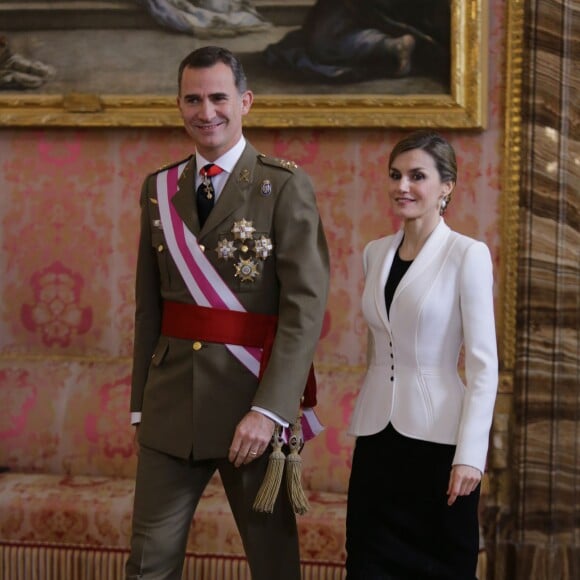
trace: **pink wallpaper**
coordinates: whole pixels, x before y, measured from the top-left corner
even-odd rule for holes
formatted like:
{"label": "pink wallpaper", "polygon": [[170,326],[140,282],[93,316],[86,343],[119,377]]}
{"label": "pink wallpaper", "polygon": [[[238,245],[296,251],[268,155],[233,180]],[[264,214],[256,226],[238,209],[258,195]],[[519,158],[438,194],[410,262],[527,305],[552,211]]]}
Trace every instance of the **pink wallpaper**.
{"label": "pink wallpaper", "polygon": [[[180,130],[141,131],[137,130],[93,131],[7,131],[0,135],[1,166],[0,187],[3,202],[0,207],[2,256],[0,353],[57,355],[128,356],[131,350],[133,282],[138,224],[138,196],[143,175],[168,161],[183,158],[190,152],[188,140]],[[383,188],[389,151],[401,133],[385,130],[308,130],[278,131],[252,130],[247,136],[260,149],[297,162],[310,173],[315,183],[332,256],[332,290],[318,359],[328,365],[360,365],[363,361],[365,332],[358,308],[362,282],[361,251],[367,241],[396,229]],[[498,215],[500,144],[497,130],[491,129],[482,134],[448,134],[459,156],[459,182],[447,218],[452,227],[486,241],[499,260]]]}
{"label": "pink wallpaper", "polygon": [[[140,186],[146,174],[167,163],[182,159],[191,153],[191,144],[182,129],[0,129],[0,408],[8,411],[0,414],[0,463],[16,470],[50,473],[133,476],[136,458],[131,455],[133,433],[128,420],[133,320],[133,289],[138,230]],[[305,447],[303,480],[310,491],[346,493],[354,440],[345,432],[362,377],[366,355],[366,328],[359,308],[362,283],[361,250],[369,240],[393,232],[398,226],[390,211],[384,187],[389,151],[403,132],[387,129],[305,129],[283,130],[251,129],[245,135],[259,149],[271,155],[294,160],[312,176],[331,251],[331,293],[316,362],[319,387],[318,415],[327,429]],[[503,136],[503,61],[505,0],[490,0],[493,27],[490,31],[488,129],[480,132],[442,131],[456,149],[459,165],[459,180],[446,218],[456,230],[488,242],[495,260],[497,289],[502,256],[499,229],[500,182]]]}
{"label": "pink wallpaper", "polygon": [[[183,130],[168,129],[28,130],[5,129],[0,132],[0,295],[0,358],[20,356],[113,358],[130,356],[133,320],[133,285],[138,223],[138,196],[143,177],[165,163],[186,157],[192,150]],[[366,241],[391,232],[398,227],[389,211],[384,186],[389,150],[402,132],[387,129],[269,130],[247,130],[247,138],[262,151],[295,161],[309,172],[315,184],[332,256],[332,282],[326,322],[317,357],[318,363],[328,368],[364,365],[367,338],[359,306],[362,284],[361,253]],[[498,221],[502,136],[502,93],[504,0],[491,0],[493,28],[490,32],[489,123],[485,132],[443,132],[457,149],[460,179],[446,220],[453,228],[489,243],[499,272],[501,258]]]}

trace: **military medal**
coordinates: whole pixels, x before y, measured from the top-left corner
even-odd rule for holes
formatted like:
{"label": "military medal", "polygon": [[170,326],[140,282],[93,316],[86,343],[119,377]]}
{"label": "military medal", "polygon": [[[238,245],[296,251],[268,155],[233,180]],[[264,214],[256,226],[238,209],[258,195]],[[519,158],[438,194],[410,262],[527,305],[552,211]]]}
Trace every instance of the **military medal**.
{"label": "military medal", "polygon": [[203,179],[202,184],[207,199],[210,200],[213,198],[213,194],[214,192],[213,187],[211,181],[207,175],[208,174],[203,174]]}
{"label": "military medal", "polygon": [[271,255],[273,248],[273,244],[270,238],[264,235],[254,241],[254,252],[258,258],[264,260]]}
{"label": "military medal", "polygon": [[253,226],[253,222],[242,218],[241,220],[235,221],[231,231],[234,235],[234,239],[244,241],[247,239],[252,239],[255,229]]}
{"label": "military medal", "polygon": [[235,276],[239,278],[243,282],[253,282],[259,275],[257,263],[251,258],[245,260],[241,258],[235,265],[236,272]]}
{"label": "military medal", "polygon": [[253,221],[244,218],[234,221],[230,231],[235,239],[229,239],[227,234],[221,234],[215,250],[220,260],[227,260],[231,259],[238,260],[234,263],[235,275],[241,282],[248,283],[254,282],[261,276],[260,267],[260,260],[265,261],[273,253],[273,244],[271,238],[264,234],[258,234],[253,226]]}
{"label": "military medal", "polygon": [[223,170],[222,168],[214,164],[206,164],[200,171],[202,179],[201,185],[207,199],[211,201],[214,196],[215,192],[211,181],[211,177],[215,176],[221,173]]}
{"label": "military medal", "polygon": [[226,238],[218,241],[217,247],[215,249],[219,259],[227,260],[234,258],[234,256],[236,249],[234,246],[234,242]]}

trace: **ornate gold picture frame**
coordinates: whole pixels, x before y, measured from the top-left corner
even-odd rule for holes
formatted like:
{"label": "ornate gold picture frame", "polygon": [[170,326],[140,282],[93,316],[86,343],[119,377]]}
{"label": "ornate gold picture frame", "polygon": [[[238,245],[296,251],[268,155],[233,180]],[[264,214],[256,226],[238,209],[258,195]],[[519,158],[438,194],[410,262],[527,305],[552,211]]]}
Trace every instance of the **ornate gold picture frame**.
{"label": "ornate gold picture frame", "polygon": [[[395,128],[422,127],[480,129],[486,126],[486,113],[484,103],[487,73],[487,0],[451,0],[450,49],[451,57],[449,91],[438,94],[406,94],[357,93],[341,94],[341,85],[336,85],[336,92],[325,95],[310,93],[306,84],[302,94],[261,94],[258,90],[253,107],[246,120],[246,127],[391,127]],[[28,126],[133,127],[169,127],[182,125],[175,104],[175,95],[153,94],[96,94],[89,92],[73,92],[62,94],[11,92],[0,92],[0,126],[24,127]]]}

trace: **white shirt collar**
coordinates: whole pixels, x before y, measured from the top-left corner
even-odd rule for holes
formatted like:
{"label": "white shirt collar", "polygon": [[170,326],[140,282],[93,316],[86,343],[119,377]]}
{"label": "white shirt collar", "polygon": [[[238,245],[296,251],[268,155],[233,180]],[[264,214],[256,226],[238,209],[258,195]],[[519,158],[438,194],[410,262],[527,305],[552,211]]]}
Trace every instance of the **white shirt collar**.
{"label": "white shirt collar", "polygon": [[213,162],[211,162],[206,159],[196,150],[196,167],[199,169],[209,163],[213,163],[219,166],[226,172],[230,174],[241,156],[246,145],[246,141],[243,135],[242,135],[237,143],[229,150]]}

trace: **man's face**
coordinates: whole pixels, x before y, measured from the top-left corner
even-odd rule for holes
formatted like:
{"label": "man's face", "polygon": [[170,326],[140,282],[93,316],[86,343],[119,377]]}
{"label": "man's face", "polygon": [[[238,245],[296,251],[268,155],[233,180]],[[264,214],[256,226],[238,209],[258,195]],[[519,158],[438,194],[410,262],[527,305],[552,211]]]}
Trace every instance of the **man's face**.
{"label": "man's face", "polygon": [[182,76],[179,96],[177,102],[186,130],[195,143],[197,150],[209,161],[213,161],[233,147],[242,135],[242,118],[250,109],[253,99],[252,91],[247,91],[240,95],[236,88],[233,73],[227,65],[219,62],[208,68],[185,68]]}

